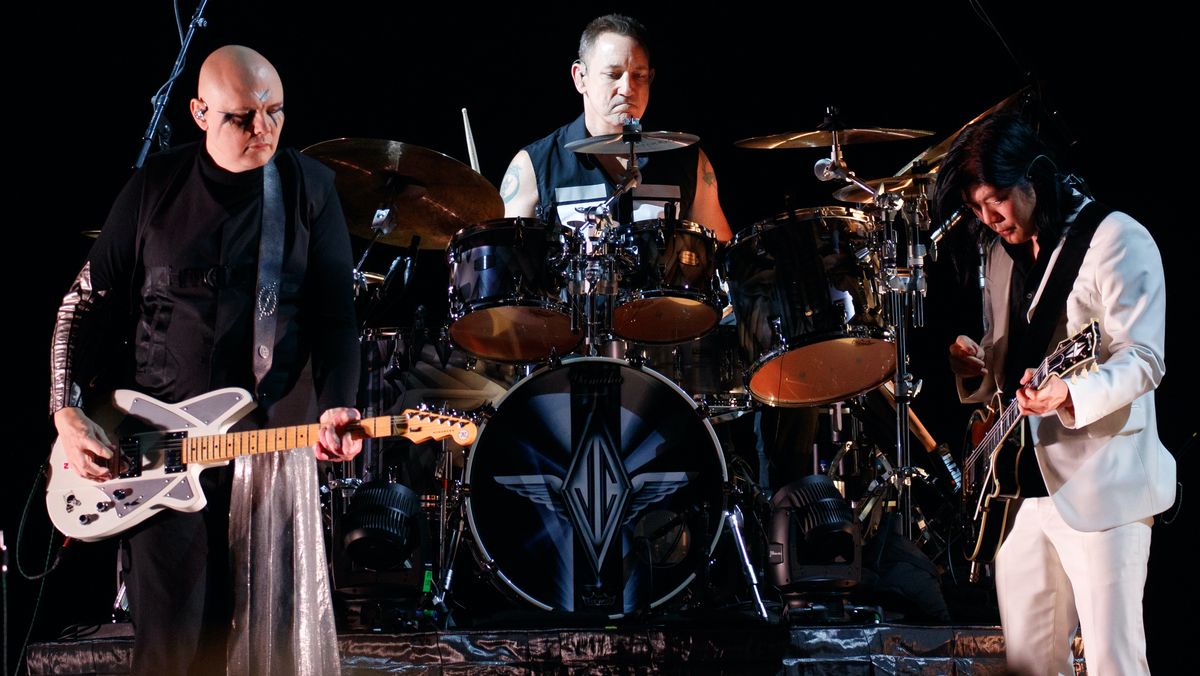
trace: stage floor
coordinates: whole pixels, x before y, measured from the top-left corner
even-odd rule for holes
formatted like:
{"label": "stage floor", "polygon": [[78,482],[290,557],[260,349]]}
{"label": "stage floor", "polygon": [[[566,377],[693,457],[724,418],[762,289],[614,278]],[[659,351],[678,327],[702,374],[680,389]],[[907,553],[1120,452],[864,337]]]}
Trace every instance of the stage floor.
{"label": "stage floor", "polygon": [[[923,626],[888,624],[810,627],[738,623],[734,626],[653,626],[571,629],[438,631],[397,634],[348,633],[339,636],[343,675],[386,673],[433,674],[639,674],[645,673],[878,675],[887,674],[969,675],[1004,674],[1004,642],[998,626]],[[29,673],[34,676],[54,674],[127,674],[132,638],[128,625],[109,625],[89,638],[36,644],[29,649]]]}

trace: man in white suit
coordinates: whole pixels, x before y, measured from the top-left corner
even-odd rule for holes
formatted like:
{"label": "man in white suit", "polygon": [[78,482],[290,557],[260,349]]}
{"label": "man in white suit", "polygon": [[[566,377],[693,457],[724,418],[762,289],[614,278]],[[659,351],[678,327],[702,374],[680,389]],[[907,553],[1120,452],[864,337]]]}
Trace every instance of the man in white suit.
{"label": "man in white suit", "polygon": [[[940,170],[937,191],[939,211],[945,215],[962,206],[971,210],[981,226],[995,235],[988,258],[984,305],[987,329],[980,345],[961,335],[949,349],[963,402],[984,402],[999,390],[1027,416],[1035,453],[1024,453],[1018,474],[1022,497],[996,559],[996,584],[1010,671],[1020,674],[1071,673],[1069,644],[1078,624],[1085,638],[1088,672],[1094,675],[1148,673],[1141,602],[1146,576],[1153,516],[1171,506],[1175,492],[1175,461],[1158,438],[1153,393],[1164,373],[1165,291],[1161,257],[1148,231],[1128,215],[1106,209],[1083,194],[1076,179],[1059,174],[1049,152],[1026,123],[1013,116],[995,116],[967,129],[953,144]],[[1057,342],[1094,319],[1100,322],[1101,341],[1097,371],[1070,383],[1052,375],[1038,390],[1028,385],[1034,368]]]}

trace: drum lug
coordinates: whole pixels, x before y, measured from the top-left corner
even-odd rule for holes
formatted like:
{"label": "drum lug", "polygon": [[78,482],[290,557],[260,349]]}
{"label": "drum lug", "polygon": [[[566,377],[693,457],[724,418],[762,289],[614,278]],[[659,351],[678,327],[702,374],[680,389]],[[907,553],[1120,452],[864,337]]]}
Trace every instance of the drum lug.
{"label": "drum lug", "polygon": [[698,416],[702,420],[707,420],[709,416],[709,406],[707,401],[697,401],[697,406],[695,410]]}
{"label": "drum lug", "polygon": [[769,319],[769,324],[771,328],[772,340],[772,345],[785,351],[789,349],[787,343],[787,338],[783,335],[782,324],[782,318],[778,315],[772,315]]}

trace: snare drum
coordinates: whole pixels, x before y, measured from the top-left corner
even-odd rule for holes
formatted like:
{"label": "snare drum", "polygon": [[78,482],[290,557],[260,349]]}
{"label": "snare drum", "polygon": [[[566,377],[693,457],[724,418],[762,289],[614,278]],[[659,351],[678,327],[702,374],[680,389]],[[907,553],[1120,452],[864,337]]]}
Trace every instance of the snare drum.
{"label": "snare drum", "polygon": [[534,362],[571,352],[580,340],[580,333],[572,331],[569,305],[565,299],[564,267],[571,245],[571,229],[528,218],[495,219],[458,231],[447,248],[450,266],[450,316],[449,337],[460,348],[484,359],[513,363]]}
{"label": "snare drum", "polygon": [[698,224],[688,221],[660,219],[652,219],[635,222],[618,230],[619,245],[633,261],[633,268],[623,273],[616,307],[613,312],[613,330],[618,336],[640,343],[677,343],[697,338],[712,329],[721,318],[721,310],[726,304],[716,276],[716,258],[717,242],[710,231]]}
{"label": "snare drum", "polygon": [[611,358],[585,357],[541,369],[520,382],[501,399],[470,452],[465,472],[466,512],[477,554],[497,585],[542,610],[596,614],[615,618],[662,604],[687,587],[713,551],[722,528],[727,473],[713,426],[696,414],[696,404],[679,387],[657,372]]}
{"label": "snare drum", "polygon": [[739,328],[739,343],[749,365],[747,385],[755,399],[774,406],[804,406],[840,401],[875,388],[890,378],[895,368],[895,347],[874,288],[875,269],[866,240],[874,226],[862,211],[841,207],[821,207],[797,210],[754,225],[740,232],[726,253],[724,262]]}
{"label": "snare drum", "polygon": [[675,345],[652,345],[630,344],[625,354],[629,359],[639,361],[667,376],[693,397],[695,401],[705,407],[710,422],[717,423],[732,420],[753,409],[753,403],[744,386],[743,375],[745,368],[738,345],[737,327],[733,325],[719,325],[703,337]]}

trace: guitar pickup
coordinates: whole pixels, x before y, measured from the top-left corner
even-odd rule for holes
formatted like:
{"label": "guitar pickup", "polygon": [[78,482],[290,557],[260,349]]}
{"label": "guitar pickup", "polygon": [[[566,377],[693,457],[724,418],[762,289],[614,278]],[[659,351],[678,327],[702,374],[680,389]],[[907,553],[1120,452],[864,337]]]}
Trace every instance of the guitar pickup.
{"label": "guitar pickup", "polygon": [[160,444],[163,455],[164,467],[164,472],[169,474],[186,471],[186,465],[183,461],[183,441],[187,436],[186,432],[173,432],[163,436]]}
{"label": "guitar pickup", "polygon": [[119,460],[121,464],[120,478],[134,478],[142,475],[142,435],[129,435],[121,438],[118,444]]}

